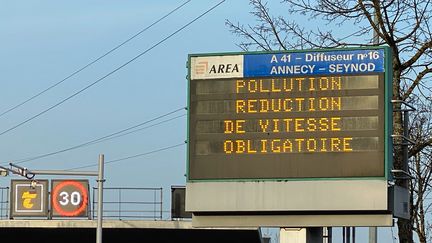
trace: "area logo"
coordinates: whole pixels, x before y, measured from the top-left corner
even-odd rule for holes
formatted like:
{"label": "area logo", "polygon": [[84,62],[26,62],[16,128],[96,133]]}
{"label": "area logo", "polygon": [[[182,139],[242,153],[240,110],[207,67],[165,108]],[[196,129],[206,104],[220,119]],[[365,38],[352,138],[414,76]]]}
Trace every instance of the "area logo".
{"label": "area logo", "polygon": [[195,74],[202,75],[206,73],[207,73],[208,67],[208,61],[200,61],[202,62],[198,62],[195,67]]}
{"label": "area logo", "polygon": [[195,68],[195,73],[198,74],[212,74],[231,73],[238,73],[239,69],[238,64],[233,64],[229,63],[225,64],[211,65],[210,69],[209,66],[208,62],[198,62]]}
{"label": "area logo", "polygon": [[203,79],[220,78],[243,77],[243,56],[239,55],[237,56],[219,56],[197,57],[193,57],[192,60],[191,71],[192,79]]}

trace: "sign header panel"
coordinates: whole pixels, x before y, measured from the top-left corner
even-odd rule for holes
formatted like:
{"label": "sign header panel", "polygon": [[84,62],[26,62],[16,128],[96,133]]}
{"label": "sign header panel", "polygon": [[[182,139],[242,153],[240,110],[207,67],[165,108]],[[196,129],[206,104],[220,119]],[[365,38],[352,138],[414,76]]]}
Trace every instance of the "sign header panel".
{"label": "sign header panel", "polygon": [[376,50],[346,50],[311,52],[299,52],[272,54],[264,54],[258,55],[254,54],[244,55],[244,77],[273,77],[307,75],[325,75],[358,74],[364,74],[380,72],[384,72],[384,49],[378,49]]}
{"label": "sign header panel", "polygon": [[[321,51],[266,53],[253,53],[201,56],[190,56],[189,106],[188,180],[240,180],[319,178],[339,178],[386,177],[386,155],[389,149],[389,128],[386,121],[390,120],[388,87],[390,82],[386,73],[386,48],[347,50],[342,49]],[[229,74],[222,68],[220,73],[210,72],[208,68],[200,68],[197,64],[207,59],[212,61],[210,70],[217,66],[226,67],[230,64],[231,69],[236,62],[235,74]],[[244,61],[241,66],[239,60]]]}

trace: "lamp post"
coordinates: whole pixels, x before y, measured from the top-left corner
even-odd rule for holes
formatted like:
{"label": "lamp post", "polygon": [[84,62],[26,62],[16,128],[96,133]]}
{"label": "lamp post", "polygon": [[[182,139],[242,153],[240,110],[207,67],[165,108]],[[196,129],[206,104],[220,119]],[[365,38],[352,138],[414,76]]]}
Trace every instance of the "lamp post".
{"label": "lamp post", "polygon": [[103,183],[105,182],[104,175],[104,156],[102,153],[99,157],[98,178],[97,183],[98,181],[98,201],[97,216],[98,214],[97,222],[97,226],[96,243],[102,243],[102,231],[103,211]]}

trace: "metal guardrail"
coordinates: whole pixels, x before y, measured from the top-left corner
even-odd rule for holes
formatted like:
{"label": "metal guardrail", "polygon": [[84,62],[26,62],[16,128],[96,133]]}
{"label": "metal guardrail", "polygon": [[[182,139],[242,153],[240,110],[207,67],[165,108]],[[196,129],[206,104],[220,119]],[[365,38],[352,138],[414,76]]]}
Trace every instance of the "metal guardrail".
{"label": "metal guardrail", "polygon": [[9,187],[0,187],[0,219],[9,219]]}
{"label": "metal guardrail", "polygon": [[[109,187],[107,188],[103,188],[104,192],[103,213],[103,218],[120,219],[118,220],[127,219],[143,219],[162,220],[163,214],[163,197],[162,188],[151,188],[129,187]],[[93,199],[91,213],[93,219],[97,219],[97,213],[96,209],[98,203],[96,197],[98,189],[97,187],[93,187]]]}
{"label": "metal guardrail", "polygon": [[[103,219],[116,219],[121,220],[125,219],[150,220],[162,220],[164,214],[170,213],[170,211],[163,211],[163,188],[157,188],[125,187],[109,187],[104,189]],[[0,220],[6,220],[10,219],[10,187],[0,187]],[[91,206],[89,205],[90,215],[89,217],[93,219],[97,219],[97,207],[98,203],[97,198],[98,188],[93,186]]]}

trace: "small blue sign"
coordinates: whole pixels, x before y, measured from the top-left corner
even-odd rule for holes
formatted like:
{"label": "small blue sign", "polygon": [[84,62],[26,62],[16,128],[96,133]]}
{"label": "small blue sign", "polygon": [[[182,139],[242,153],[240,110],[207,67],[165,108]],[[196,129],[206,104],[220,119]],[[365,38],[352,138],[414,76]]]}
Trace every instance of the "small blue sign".
{"label": "small blue sign", "polygon": [[379,73],[384,72],[384,49],[364,49],[362,50],[350,50],[303,52],[294,52],[267,54],[248,54],[244,55],[244,77],[259,77],[282,76],[327,75],[358,74]]}

